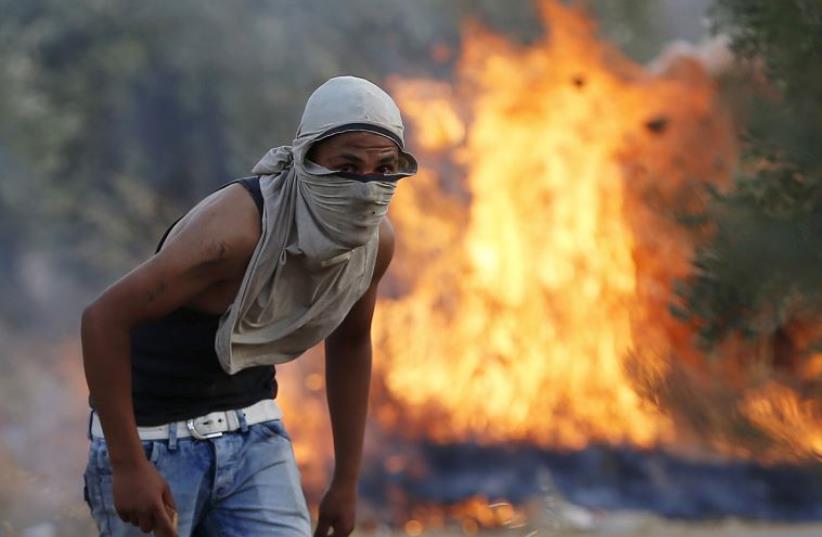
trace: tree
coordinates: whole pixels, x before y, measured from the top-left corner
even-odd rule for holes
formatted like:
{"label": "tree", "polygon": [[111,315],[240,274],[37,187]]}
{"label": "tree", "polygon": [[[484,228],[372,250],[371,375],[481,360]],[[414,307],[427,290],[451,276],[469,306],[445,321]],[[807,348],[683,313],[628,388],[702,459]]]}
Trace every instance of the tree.
{"label": "tree", "polygon": [[726,33],[737,56],[753,69],[754,75],[765,74],[764,89],[756,95],[745,134],[745,152],[734,187],[724,195],[716,193],[707,220],[716,227],[712,239],[697,252],[694,275],[680,287],[681,307],[675,312],[698,325],[702,344],[711,349],[733,334],[772,340],[773,364],[796,368],[816,347],[792,341],[792,325],[818,321],[822,308],[822,157],[822,23],[822,4],[817,0],[718,0],[711,13],[715,31]]}

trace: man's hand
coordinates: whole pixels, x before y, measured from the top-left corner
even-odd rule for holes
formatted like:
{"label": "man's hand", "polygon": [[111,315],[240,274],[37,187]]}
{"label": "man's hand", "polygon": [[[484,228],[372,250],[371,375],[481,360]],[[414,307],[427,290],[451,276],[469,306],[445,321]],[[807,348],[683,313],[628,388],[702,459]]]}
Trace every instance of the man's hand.
{"label": "man's hand", "polygon": [[329,536],[329,530],[333,530],[330,535],[334,537],[347,537],[353,531],[355,524],[356,500],[357,502],[356,486],[340,486],[333,483],[325,494],[319,506],[319,518],[314,537],[325,537]]}
{"label": "man's hand", "polygon": [[153,531],[156,537],[177,537],[176,528],[168,509],[177,510],[169,486],[157,470],[149,463],[126,466],[113,469],[113,491],[114,505],[118,515],[123,521],[139,527],[143,532],[148,533]]}

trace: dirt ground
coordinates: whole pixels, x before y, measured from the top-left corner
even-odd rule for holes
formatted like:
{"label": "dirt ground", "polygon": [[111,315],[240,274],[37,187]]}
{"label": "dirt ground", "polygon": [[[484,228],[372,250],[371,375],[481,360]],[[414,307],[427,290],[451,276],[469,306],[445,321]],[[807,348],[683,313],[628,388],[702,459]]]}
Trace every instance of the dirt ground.
{"label": "dirt ground", "polygon": [[[770,524],[730,521],[711,523],[684,523],[649,519],[637,520],[628,516],[629,520],[613,520],[597,528],[583,529],[564,529],[524,527],[479,532],[471,537],[822,537],[822,523],[799,525]],[[0,537],[93,537],[97,535],[92,521],[85,516],[67,517],[64,524],[43,523],[25,528],[13,528],[8,525],[0,523]],[[356,531],[353,535],[357,537],[409,537],[405,532],[387,529],[379,529],[372,531]],[[422,533],[419,537],[468,537],[460,528]]]}
{"label": "dirt ground", "polygon": [[[604,528],[596,530],[554,530],[546,528],[540,529],[511,529],[477,534],[476,537],[626,537],[822,537],[822,524],[790,525],[751,523],[731,521],[715,523],[694,523],[654,522],[639,528]],[[462,531],[456,529],[450,532],[424,533],[422,537],[466,537]],[[407,537],[406,533],[386,532],[376,532],[371,535],[389,537]],[[366,532],[358,535],[367,536]]]}

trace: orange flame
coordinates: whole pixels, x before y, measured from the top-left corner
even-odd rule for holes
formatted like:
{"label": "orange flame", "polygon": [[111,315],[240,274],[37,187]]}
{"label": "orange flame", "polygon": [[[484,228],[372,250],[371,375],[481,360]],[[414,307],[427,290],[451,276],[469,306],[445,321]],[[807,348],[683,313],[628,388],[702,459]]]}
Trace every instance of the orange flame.
{"label": "orange flame", "polygon": [[[542,5],[551,36],[529,48],[519,47],[475,27],[469,28],[456,86],[422,80],[394,82],[394,92],[412,123],[427,163],[451,159],[466,169],[462,190],[446,191],[439,185],[457,180],[428,167],[405,186],[391,210],[400,246],[394,273],[410,291],[398,299],[381,300],[375,330],[379,351],[379,372],[391,397],[400,402],[406,420],[425,424],[429,435],[442,441],[473,436],[489,441],[526,440],[557,447],[579,448],[592,441],[627,442],[646,447],[671,436],[671,421],[637,395],[622,363],[631,350],[650,343],[663,351],[672,341],[665,327],[649,329],[650,324],[665,323],[663,302],[669,295],[671,277],[685,274],[690,244],[661,214],[649,215],[640,223],[629,212],[643,194],[674,191],[651,183],[660,180],[681,189],[691,175],[719,184],[727,180],[728,166],[704,168],[703,162],[732,156],[730,122],[717,111],[713,81],[693,62],[678,74],[652,75],[595,39],[593,23],[581,13],[552,2]],[[654,230],[665,235],[663,241],[642,235]]]}
{"label": "orange flame", "polygon": [[[697,236],[676,218],[704,206],[704,185],[727,186],[737,156],[732,121],[719,102],[717,87],[700,59],[671,52],[650,69],[639,66],[596,38],[594,25],[585,14],[556,2],[541,3],[548,36],[529,47],[513,44],[476,26],[467,26],[456,82],[394,79],[392,89],[411,124],[413,141],[426,167],[401,187],[390,213],[397,232],[397,252],[374,319],[375,387],[372,414],[382,430],[441,441],[531,442],[548,447],[575,449],[596,442],[670,446],[685,436],[674,417],[656,404],[654,390],[676,378],[670,364],[700,365],[706,361],[693,347],[692,330],[669,315],[673,280],[687,276]],[[782,385],[772,384],[731,401],[733,413],[786,441],[796,453],[820,455],[819,405],[810,405]],[[327,419],[302,418],[320,412],[321,378],[314,376],[299,381],[285,375],[281,399],[293,421],[297,451],[309,476],[309,489],[322,487],[322,467],[330,456],[330,442],[317,443],[318,428],[327,436]],[[463,517],[467,534],[497,517],[521,519],[519,511],[476,498],[449,510],[433,507],[410,513],[403,528],[414,536],[449,516]],[[404,471],[402,456],[384,460],[389,472]],[[316,374],[318,364],[302,360],[297,375]],[[692,401],[702,396],[689,384],[677,393]],[[745,455],[745,449],[716,441],[728,454]],[[747,351],[737,344],[730,352],[737,357]]]}

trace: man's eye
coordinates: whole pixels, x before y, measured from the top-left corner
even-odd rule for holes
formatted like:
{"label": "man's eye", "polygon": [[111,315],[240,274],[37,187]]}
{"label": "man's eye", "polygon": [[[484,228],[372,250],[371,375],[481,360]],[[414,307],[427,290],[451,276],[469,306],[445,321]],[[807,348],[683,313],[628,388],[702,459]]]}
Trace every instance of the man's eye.
{"label": "man's eye", "polygon": [[377,170],[379,173],[384,174],[392,174],[396,171],[394,166],[392,165],[383,165],[385,166],[380,166]]}
{"label": "man's eye", "polygon": [[344,164],[338,168],[339,171],[347,173],[357,173],[356,169],[353,165],[349,164]]}

